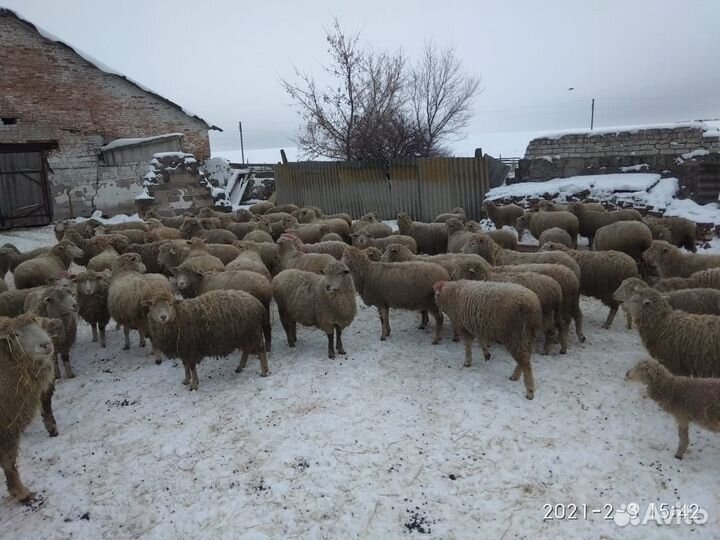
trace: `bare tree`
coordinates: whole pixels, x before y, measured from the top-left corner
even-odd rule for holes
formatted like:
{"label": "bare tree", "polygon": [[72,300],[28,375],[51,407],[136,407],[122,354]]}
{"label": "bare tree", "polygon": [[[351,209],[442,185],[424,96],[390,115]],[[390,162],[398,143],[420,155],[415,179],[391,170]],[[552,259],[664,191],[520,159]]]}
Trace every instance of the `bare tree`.
{"label": "bare tree", "polygon": [[427,42],[422,57],[413,68],[409,76],[408,91],[409,100],[415,126],[424,146],[422,156],[444,155],[449,151],[442,147],[443,143],[462,136],[462,130],[466,128],[473,114],[473,102],[480,90],[480,80],[466,73],[453,48],[449,48],[439,51],[432,42]]}
{"label": "bare tree", "polygon": [[322,67],[332,81],[321,89],[312,75],[296,70],[297,83],[282,80],[283,86],[298,107],[303,126],[295,140],[304,156],[342,160],[389,159],[400,157],[443,155],[449,153],[441,144],[466,127],[472,113],[472,101],[478,90],[479,80],[466,76],[452,48],[439,53],[430,45],[426,45],[423,59],[408,72],[403,53],[377,52],[359,47],[359,33],[345,34],[336,18],[331,29],[325,31],[331,63]]}

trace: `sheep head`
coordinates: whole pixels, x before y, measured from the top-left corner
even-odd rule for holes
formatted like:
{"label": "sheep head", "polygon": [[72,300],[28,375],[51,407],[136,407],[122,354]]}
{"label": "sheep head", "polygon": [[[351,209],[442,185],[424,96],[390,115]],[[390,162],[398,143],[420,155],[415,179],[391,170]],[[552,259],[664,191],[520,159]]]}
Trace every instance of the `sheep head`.
{"label": "sheep head", "polygon": [[679,250],[667,242],[660,240],[654,240],[649,248],[644,252],[642,256],[645,261],[652,266],[656,266],[658,262],[666,258],[671,254]]}
{"label": "sheep head", "polygon": [[43,364],[50,365],[54,349],[50,335],[58,331],[63,324],[57,320],[37,317],[29,314],[24,314],[17,317],[5,319],[0,325],[0,341],[11,354],[16,351],[33,361]]}
{"label": "sheep head", "polygon": [[182,301],[177,300],[171,292],[165,289],[156,291],[147,298],[143,299],[141,303],[148,311],[147,317],[154,322],[161,324],[166,324],[171,322],[175,319],[176,311],[174,306]]}
{"label": "sheep head", "polygon": [[337,261],[326,264],[322,272],[324,276],[325,286],[325,291],[328,293],[333,293],[339,290],[352,290],[353,286],[353,283],[349,268],[341,262]]}
{"label": "sheep head", "polygon": [[647,358],[638,362],[638,363],[626,373],[626,380],[647,384],[656,380],[660,377],[668,377],[672,375],[665,367],[656,360],[651,358]]}

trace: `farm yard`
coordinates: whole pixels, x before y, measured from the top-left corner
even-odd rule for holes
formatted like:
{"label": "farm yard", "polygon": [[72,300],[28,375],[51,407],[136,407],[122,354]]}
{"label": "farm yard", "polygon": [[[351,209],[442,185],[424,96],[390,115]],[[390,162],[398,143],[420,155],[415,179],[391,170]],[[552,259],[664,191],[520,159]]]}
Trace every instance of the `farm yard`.
{"label": "farm yard", "polygon": [[[274,305],[272,312],[273,348],[269,355],[271,376],[261,379],[256,356],[240,375],[233,372],[238,357],[205,360],[198,368],[201,385],[196,393],[181,385],[182,363],[170,359],[156,366],[148,349],[140,349],[134,332],[130,351],[122,350],[122,332],[109,325],[107,349],[91,341],[90,327],[81,322],[71,361],[77,377],[58,381],[53,405],[60,435],[50,439],[38,417],[22,437],[19,466],[24,481],[39,497],[26,507],[5,496],[0,508],[5,538],[30,535],[48,538],[186,538],[367,537],[608,538],[715,537],[720,480],[708,471],[720,456],[715,434],[691,426],[689,453],[681,462],[673,457],[678,432],[672,419],[644,396],[643,386],[624,381],[626,371],[647,354],[635,330],[627,330],[620,316],[609,331],[601,328],[608,309],[596,300],[582,297],[587,342],[580,344],[572,334],[567,354],[533,355],[536,394],[532,402],[523,397],[522,383],[508,380],[514,363],[504,347],[494,344],[490,361],[484,362],[476,347],[473,367],[463,368],[463,344],[453,342],[447,323],[440,345],[431,346],[432,332],[417,330],[418,314],[392,310],[393,335],[381,343],[377,311],[358,302],[357,317],[344,333],[345,356],[328,360],[324,335],[315,328],[300,328],[297,347],[289,349]],[[620,506],[636,502],[643,512],[650,504],[695,504],[708,512],[707,524],[626,525]],[[0,239],[26,250],[54,243],[51,227],[1,234]],[[574,519],[547,519],[548,505],[575,505],[586,510]]]}

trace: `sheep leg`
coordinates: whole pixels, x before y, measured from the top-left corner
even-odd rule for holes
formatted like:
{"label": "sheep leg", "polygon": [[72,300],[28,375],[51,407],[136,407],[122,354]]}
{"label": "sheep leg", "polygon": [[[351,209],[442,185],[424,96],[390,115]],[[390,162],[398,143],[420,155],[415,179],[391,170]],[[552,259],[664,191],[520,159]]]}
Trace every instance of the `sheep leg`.
{"label": "sheep leg", "polygon": [[390,333],[386,329],[386,319],[389,315],[389,309],[386,315],[386,308],[378,307],[378,312],[381,323],[381,336],[380,340],[385,341]]}
{"label": "sheep leg", "polygon": [[260,377],[267,377],[269,374],[269,369],[266,351],[261,347],[258,352],[258,356],[261,366],[261,372]]}
{"label": "sheep leg", "polygon": [[618,306],[619,305],[615,304],[610,307],[610,311],[607,318],[605,322],[602,326],[602,328],[606,329],[610,328],[618,310]]}
{"label": "sheep leg", "polygon": [[680,421],[678,424],[679,445],[675,456],[678,459],[682,459],[688,447],[689,443],[689,423],[686,421]]}
{"label": "sheep leg", "polygon": [[183,385],[188,385],[190,382],[191,376],[191,372],[190,368],[189,361],[182,359],[185,373],[185,376],[182,382]]}
{"label": "sheep leg", "polygon": [[51,438],[58,435],[57,427],[52,408],[52,398],[55,388],[53,383],[41,396],[41,410],[43,422]]}
{"label": "sheep leg", "polygon": [[630,312],[624,311],[626,323],[626,328],[630,331],[633,327],[632,323],[632,319],[629,313]]}
{"label": "sheep leg", "polygon": [[269,309],[266,309],[266,315],[263,321],[262,328],[264,339],[265,349],[267,352],[271,351],[272,336],[271,329],[270,317],[269,313]]}
{"label": "sheep leg", "polygon": [[155,359],[155,364],[159,366],[162,362],[162,355],[160,350],[153,344],[151,339],[152,354],[154,355]]}
{"label": "sheep leg", "polygon": [[568,337],[569,329],[569,323],[561,321],[558,326],[558,330],[560,343],[560,354],[566,354],[567,352]]}
{"label": "sheep leg", "polygon": [[530,359],[530,355],[521,353],[516,359],[517,364],[515,369],[509,380],[517,381],[522,373],[523,376],[523,380],[526,390],[526,398],[531,401],[534,397],[535,386]]}
{"label": "sheep leg", "polygon": [[337,325],[335,325],[336,339],[336,345],[337,353],[341,355],[345,355],[346,353],[343,346],[342,341],[342,329]]}
{"label": "sheep leg", "polygon": [[16,463],[18,451],[18,440],[13,445],[0,455],[0,464],[5,474],[8,491],[14,498],[20,502],[25,503],[31,501],[35,495],[22,484]]}
{"label": "sheep leg", "polygon": [[472,363],[472,354],[473,336],[468,333],[464,331],[459,331],[460,335],[464,343],[465,347],[465,360],[463,366],[466,367],[471,367]]}
{"label": "sheep leg", "polygon": [[328,358],[333,359],[335,358],[334,337],[334,332],[332,331],[328,333],[327,332],[328,346]]}
{"label": "sheep leg", "polygon": [[190,368],[191,380],[189,388],[190,391],[199,389],[198,388],[199,381],[196,369],[196,362],[191,360],[190,364]]}
{"label": "sheep leg", "polygon": [[98,328],[100,345],[102,348],[106,348],[106,329],[105,325],[100,325],[102,324],[98,323]]}
{"label": "sheep leg", "polygon": [[543,355],[548,355],[550,351],[551,345],[554,340],[554,329],[549,329],[544,332],[545,340],[544,338]]}
{"label": "sheep leg", "polygon": [[146,338],[145,334],[142,329],[138,329],[139,337],[139,347],[144,348],[146,345]]}
{"label": "sheep leg", "polygon": [[123,326],[124,339],[124,343],[123,350],[129,350],[130,348],[130,340],[129,336],[130,332],[130,328],[127,326]]}
{"label": "sheep leg", "polygon": [[432,342],[432,345],[439,344],[442,338],[443,315],[441,311],[434,304],[429,310],[435,321],[435,333],[434,338]]}
{"label": "sheep leg", "polygon": [[583,315],[578,303],[575,307],[573,317],[575,324],[576,335],[579,342],[584,343],[586,339],[583,332]]}
{"label": "sheep leg", "polygon": [[69,353],[67,352],[63,352],[62,355],[63,364],[66,378],[75,378],[75,375],[71,367],[70,362]]}
{"label": "sheep leg", "polygon": [[92,323],[89,325],[91,326],[92,336],[92,342],[97,342],[98,340],[98,332],[97,328],[98,324]]}
{"label": "sheep leg", "polygon": [[418,328],[422,330],[426,329],[429,319],[427,310],[422,310],[421,313],[421,322]]}
{"label": "sheep leg", "polygon": [[54,377],[55,379],[59,379],[61,378],[61,374],[58,361],[58,357],[57,353],[54,353],[53,356]]}
{"label": "sheep leg", "polygon": [[249,355],[249,352],[246,350],[242,350],[241,358],[240,362],[236,368],[234,372],[239,373],[246,367]]}
{"label": "sheep leg", "polygon": [[281,323],[285,331],[289,347],[295,347],[295,341],[293,335],[292,321],[289,318],[287,313],[283,309],[279,309],[279,315]]}

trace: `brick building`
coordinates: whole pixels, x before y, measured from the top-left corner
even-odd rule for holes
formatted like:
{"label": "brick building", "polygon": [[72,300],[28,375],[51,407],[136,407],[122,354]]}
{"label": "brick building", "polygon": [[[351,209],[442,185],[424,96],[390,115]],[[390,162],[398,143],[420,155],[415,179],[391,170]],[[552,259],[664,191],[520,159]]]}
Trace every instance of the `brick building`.
{"label": "brick building", "polygon": [[[120,161],[115,157],[107,163],[101,148],[114,140],[132,138],[127,144],[141,150],[143,146],[156,148],[165,141],[173,145],[159,149],[180,150],[193,154],[200,161],[210,157],[208,130],[216,128],[178,105],[117,73],[38,28],[8,9],[0,8],[0,94],[0,228],[47,223],[52,219],[90,214],[95,208],[107,213],[134,210],[134,196],[141,190],[140,184],[147,169],[147,160]],[[152,138],[152,145],[143,142],[142,138]],[[123,155],[140,155],[135,151]]]}

